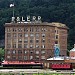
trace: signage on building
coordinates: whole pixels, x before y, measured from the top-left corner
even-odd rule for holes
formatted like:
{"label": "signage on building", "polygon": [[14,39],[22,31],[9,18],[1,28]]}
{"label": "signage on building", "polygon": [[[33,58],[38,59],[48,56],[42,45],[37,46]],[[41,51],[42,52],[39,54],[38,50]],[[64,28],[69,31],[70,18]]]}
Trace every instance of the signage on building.
{"label": "signage on building", "polygon": [[60,50],[59,45],[55,45],[54,48],[54,56],[56,57],[60,55]]}
{"label": "signage on building", "polygon": [[36,18],[36,16],[32,16],[31,18],[31,16],[27,16],[25,20],[24,17],[12,17],[12,22],[26,22],[35,21],[33,22],[37,21],[41,21],[41,16],[37,16]]}

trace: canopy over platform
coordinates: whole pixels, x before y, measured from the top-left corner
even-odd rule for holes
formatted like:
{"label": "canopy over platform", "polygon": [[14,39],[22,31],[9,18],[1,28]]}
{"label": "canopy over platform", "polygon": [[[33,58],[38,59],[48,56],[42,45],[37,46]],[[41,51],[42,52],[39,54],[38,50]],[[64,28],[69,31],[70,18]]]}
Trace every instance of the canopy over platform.
{"label": "canopy over platform", "polygon": [[64,57],[58,57],[60,56],[56,57],[49,58],[46,60],[64,60]]}
{"label": "canopy over platform", "polygon": [[33,64],[31,65],[39,64],[43,64],[38,62],[38,63],[33,62],[29,62],[17,61],[3,61],[2,65],[26,65]]}

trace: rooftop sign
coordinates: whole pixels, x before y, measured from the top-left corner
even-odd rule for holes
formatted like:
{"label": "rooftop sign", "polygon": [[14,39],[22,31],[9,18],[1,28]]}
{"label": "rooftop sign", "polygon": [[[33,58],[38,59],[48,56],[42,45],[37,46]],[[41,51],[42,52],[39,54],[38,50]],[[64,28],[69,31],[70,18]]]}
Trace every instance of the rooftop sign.
{"label": "rooftop sign", "polygon": [[33,21],[31,22],[41,21],[41,16],[37,16],[36,18],[36,16],[32,16],[31,18],[31,16],[27,16],[25,20],[24,17],[12,17],[12,22],[18,22],[16,23],[25,22],[30,22]]}

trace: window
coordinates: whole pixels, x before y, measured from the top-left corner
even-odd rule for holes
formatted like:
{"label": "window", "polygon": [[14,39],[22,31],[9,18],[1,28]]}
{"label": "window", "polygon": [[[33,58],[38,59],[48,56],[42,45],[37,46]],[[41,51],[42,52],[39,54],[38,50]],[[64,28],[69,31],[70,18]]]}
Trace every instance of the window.
{"label": "window", "polygon": [[7,38],[10,38],[11,36],[11,34],[9,33],[7,33]]}
{"label": "window", "polygon": [[18,37],[22,37],[22,33],[20,33],[19,32]]}
{"label": "window", "polygon": [[58,30],[56,28],[55,33],[58,34]]}
{"label": "window", "polygon": [[33,43],[33,39],[32,40],[31,38],[30,43]]}
{"label": "window", "polygon": [[41,59],[45,59],[45,56],[41,56]]}
{"label": "window", "polygon": [[7,48],[11,48],[11,44],[7,44]]}
{"label": "window", "polygon": [[26,39],[25,38],[24,43],[28,43],[28,39]]}
{"label": "window", "polygon": [[35,30],[32,28],[30,28],[30,32],[33,32]]}
{"label": "window", "polygon": [[58,35],[55,35],[55,39],[58,39]]}
{"label": "window", "polygon": [[42,28],[43,33],[44,32],[47,31],[46,28]]}
{"label": "window", "polygon": [[30,45],[30,48],[33,48],[33,45]]}
{"label": "window", "polygon": [[7,59],[10,59],[10,56],[7,56]]}
{"label": "window", "polygon": [[42,39],[42,42],[45,43],[45,39]]}
{"label": "window", "polygon": [[45,54],[45,50],[43,50],[42,49],[41,54]]}
{"label": "window", "polygon": [[24,54],[27,54],[27,52],[28,51],[24,50]]}
{"label": "window", "polygon": [[7,32],[10,32],[12,30],[9,28],[7,28]]}
{"label": "window", "polygon": [[45,37],[45,34],[43,32],[42,37]]}
{"label": "window", "polygon": [[36,45],[36,48],[39,48],[39,45]]}
{"label": "window", "polygon": [[22,48],[22,44],[18,44],[18,48]]}
{"label": "window", "polygon": [[24,28],[24,32],[28,32],[28,28]]}
{"label": "window", "polygon": [[35,34],[30,34],[30,37],[33,37],[34,35]]}
{"label": "window", "polygon": [[45,48],[45,45],[42,45],[42,48]]}
{"label": "window", "polygon": [[36,56],[36,59],[39,59],[39,56]]}
{"label": "window", "polygon": [[10,54],[12,52],[9,50],[7,50],[7,54]]}
{"label": "window", "polygon": [[22,60],[22,56],[18,56],[18,60]]}
{"label": "window", "polygon": [[58,44],[58,41],[56,39],[55,44]]}
{"label": "window", "polygon": [[39,51],[36,51],[36,54],[39,54]]}
{"label": "window", "polygon": [[24,56],[24,60],[27,60],[27,56]]}
{"label": "window", "polygon": [[18,30],[15,28],[13,28],[13,32],[16,32]]}
{"label": "window", "polygon": [[15,54],[16,54],[16,50],[12,50],[12,53]]}
{"label": "window", "polygon": [[40,42],[39,41],[39,39],[36,39],[36,43]]}
{"label": "window", "polygon": [[16,48],[16,44],[13,44],[13,48]]}
{"label": "window", "polygon": [[17,35],[16,33],[13,33],[13,34],[14,39]]}
{"label": "window", "polygon": [[22,54],[22,50],[18,50],[18,54]]}
{"label": "window", "polygon": [[22,28],[18,28],[18,32],[22,32]]}
{"label": "window", "polygon": [[36,29],[35,27],[37,33],[38,32],[40,31],[40,28],[37,27]]}
{"label": "window", "polygon": [[30,60],[34,59],[33,58],[33,56],[30,56]]}
{"label": "window", "polygon": [[31,49],[30,53],[32,54],[33,52]]}
{"label": "window", "polygon": [[22,38],[19,38],[18,41],[20,43],[22,43]]}
{"label": "window", "polygon": [[25,34],[25,37],[28,37],[28,34]]}
{"label": "window", "polygon": [[39,35],[40,34],[36,33],[36,37],[39,37]]}
{"label": "window", "polygon": [[12,60],[15,60],[16,58],[16,56],[12,56]]}
{"label": "window", "polygon": [[28,48],[28,44],[24,44],[24,48]]}

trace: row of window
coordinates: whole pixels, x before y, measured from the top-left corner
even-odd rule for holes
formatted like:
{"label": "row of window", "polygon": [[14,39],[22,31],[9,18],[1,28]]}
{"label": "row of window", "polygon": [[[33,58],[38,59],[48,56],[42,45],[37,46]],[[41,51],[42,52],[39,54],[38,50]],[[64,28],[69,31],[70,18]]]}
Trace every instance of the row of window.
{"label": "row of window", "polygon": [[[23,59],[22,58],[22,56],[18,56],[18,60],[34,60],[34,59],[39,60],[40,58],[44,60],[47,58],[44,56],[38,57],[40,56],[34,56],[36,57],[30,56],[28,59],[28,56],[24,56]],[[12,60],[16,60],[16,56],[12,56]],[[11,55],[10,57],[8,54],[7,59],[11,59]]]}
{"label": "row of window", "polygon": [[[17,44],[13,44],[12,48],[41,48],[45,48],[45,45],[44,44],[41,46],[38,44],[34,46],[33,44],[30,44],[30,47],[28,44],[24,44],[24,47],[21,45],[23,44],[18,44],[18,47],[15,45]],[[7,44],[7,48],[11,48],[11,44]]]}
{"label": "row of window", "polygon": [[[33,39],[28,40],[28,38],[26,39],[24,39],[24,43],[28,43],[28,42],[32,43],[36,42],[34,43],[40,43],[38,42],[45,43],[45,39],[41,39],[41,41],[38,39],[35,40]],[[19,37],[18,42],[18,43],[22,43],[23,42],[21,37],[20,39]],[[18,41],[14,40],[12,41],[16,43]]]}
{"label": "row of window", "polygon": [[[18,36],[19,37],[21,38],[22,36],[25,37],[39,37],[40,36],[45,37],[45,33],[43,33],[40,35],[39,33],[33,34],[34,33],[29,34],[25,33],[24,35],[21,33],[19,33]],[[15,39],[17,36],[17,34],[16,33],[10,34],[12,33],[7,33],[7,37],[11,37],[11,34]]]}
{"label": "row of window", "polygon": [[10,53],[15,54],[18,52],[18,54],[22,54],[22,53],[26,54],[30,53],[33,54],[33,53],[37,54],[42,53],[40,54],[45,54],[45,50],[38,51],[40,50],[32,51],[34,50],[29,51],[25,50],[22,52],[22,50],[17,50],[19,51],[15,50],[10,51],[12,50],[7,50],[7,54],[12,54]]}
{"label": "row of window", "polygon": [[29,28],[25,27],[24,29],[22,28],[7,28],[6,31],[8,32],[12,32],[10,31],[14,32],[18,32],[16,31],[20,32],[24,31],[25,32],[29,32],[27,31],[31,32],[35,32],[33,31],[38,32],[43,31],[43,32],[47,31],[46,27],[42,28],[39,27],[35,28],[37,27],[33,28],[34,27]]}

